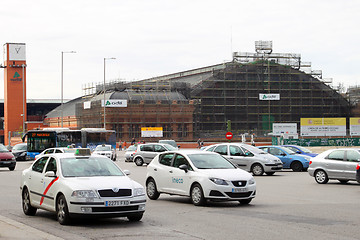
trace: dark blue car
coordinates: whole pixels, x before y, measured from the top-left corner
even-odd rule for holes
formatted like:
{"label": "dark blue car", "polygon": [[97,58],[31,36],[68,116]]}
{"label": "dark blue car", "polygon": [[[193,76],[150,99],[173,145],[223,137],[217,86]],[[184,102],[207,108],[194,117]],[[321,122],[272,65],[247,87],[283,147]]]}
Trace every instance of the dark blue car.
{"label": "dark blue car", "polygon": [[291,169],[295,172],[306,171],[309,166],[309,162],[311,158],[311,157],[304,155],[298,154],[295,152],[287,148],[279,146],[259,146],[258,148],[262,149],[262,150],[271,154],[279,158],[283,163],[283,168],[286,169]]}
{"label": "dark blue car", "polygon": [[289,148],[291,150],[297,153],[297,154],[301,154],[306,155],[312,157],[314,157],[318,155],[318,154],[312,152],[308,149],[304,147],[295,145],[283,145],[283,147]]}

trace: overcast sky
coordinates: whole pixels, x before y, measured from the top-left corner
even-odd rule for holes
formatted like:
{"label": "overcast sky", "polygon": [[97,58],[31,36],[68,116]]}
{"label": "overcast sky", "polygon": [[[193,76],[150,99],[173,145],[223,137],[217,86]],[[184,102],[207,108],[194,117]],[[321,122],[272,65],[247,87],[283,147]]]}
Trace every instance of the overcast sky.
{"label": "overcast sky", "polygon": [[[360,85],[360,33],[360,0],[304,0],[300,1],[278,0],[260,0],[254,1],[232,0],[183,0],[179,1],[163,0],[64,0],[60,1],[38,0],[28,0],[8,1],[2,0],[0,11],[0,44],[11,43],[25,43],[27,64],[27,99],[60,99],[61,65],[61,51],[77,51],[73,54],[64,53],[64,99],[71,99],[82,95],[85,84],[104,82],[104,58],[116,57],[116,60],[106,60],[106,82],[119,78],[127,81],[138,80],[221,63],[231,60],[231,51],[255,52],[255,40],[273,40],[273,53],[300,53],[303,61],[312,62],[312,70],[322,70],[324,78],[333,78],[334,86],[342,82],[345,86]],[[0,98],[4,98],[4,70],[0,68]]]}

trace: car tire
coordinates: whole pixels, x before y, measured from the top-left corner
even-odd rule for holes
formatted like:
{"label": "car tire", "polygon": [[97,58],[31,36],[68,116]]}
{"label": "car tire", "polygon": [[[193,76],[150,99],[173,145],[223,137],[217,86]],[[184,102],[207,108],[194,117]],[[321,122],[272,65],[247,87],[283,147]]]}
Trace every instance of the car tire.
{"label": "car tire", "polygon": [[133,222],[137,222],[141,220],[143,216],[143,213],[138,213],[140,214],[136,214],[128,215],[127,217],[129,221]]}
{"label": "car tire", "polygon": [[301,162],[297,161],[293,161],[290,166],[291,169],[295,172],[301,172],[303,170],[303,166]]}
{"label": "car tire", "polygon": [[24,214],[30,216],[34,216],[36,214],[37,208],[32,207],[30,201],[30,197],[29,192],[27,188],[25,188],[22,193],[22,206]]}
{"label": "car tire", "polygon": [[338,180],[341,184],[345,184],[348,183],[349,180],[339,180],[338,178]]}
{"label": "car tire", "polygon": [[251,169],[251,173],[252,172],[254,176],[260,176],[264,174],[264,170],[261,164],[255,163],[257,164],[252,165]]}
{"label": "car tire", "polygon": [[154,180],[155,179],[149,179],[146,184],[146,189],[147,195],[149,198],[149,199],[153,200],[157,200],[159,198],[160,194],[157,190],[156,184]]}
{"label": "car tire", "polygon": [[315,181],[320,184],[326,184],[329,180],[329,179],[325,171],[321,170],[317,170],[315,173]]}
{"label": "car tire", "polygon": [[56,204],[56,208],[57,218],[58,222],[62,225],[66,225],[70,223],[70,218],[67,204],[64,195],[60,195],[57,199]]}
{"label": "car tire", "polygon": [[271,176],[275,174],[275,172],[266,172],[266,175]]}
{"label": "car tire", "polygon": [[138,166],[142,166],[144,162],[143,161],[140,157],[138,157],[134,159],[135,164]]}
{"label": "car tire", "polygon": [[192,203],[196,206],[201,206],[205,205],[206,201],[205,197],[204,196],[202,188],[200,184],[194,184],[191,189],[191,199]]}
{"label": "car tire", "polygon": [[10,172],[11,171],[14,171],[15,170],[15,166],[11,167],[9,167]]}
{"label": "car tire", "polygon": [[252,200],[252,198],[248,198],[250,199],[239,200],[239,203],[242,205],[248,205]]}

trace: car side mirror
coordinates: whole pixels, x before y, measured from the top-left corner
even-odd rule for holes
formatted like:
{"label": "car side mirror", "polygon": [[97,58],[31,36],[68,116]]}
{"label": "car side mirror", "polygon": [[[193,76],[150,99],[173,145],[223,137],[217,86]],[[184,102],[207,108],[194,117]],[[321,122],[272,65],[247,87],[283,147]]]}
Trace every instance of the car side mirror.
{"label": "car side mirror", "polygon": [[45,177],[51,177],[55,178],[56,176],[55,172],[53,171],[48,171],[45,173]]}
{"label": "car side mirror", "polygon": [[301,154],[301,151],[296,151],[296,153]]}
{"label": "car side mirror", "polygon": [[179,169],[184,170],[187,174],[188,170],[188,166],[185,164],[182,165],[181,166],[180,164]]}
{"label": "car side mirror", "polygon": [[286,156],[286,153],[282,153],[279,155]]}

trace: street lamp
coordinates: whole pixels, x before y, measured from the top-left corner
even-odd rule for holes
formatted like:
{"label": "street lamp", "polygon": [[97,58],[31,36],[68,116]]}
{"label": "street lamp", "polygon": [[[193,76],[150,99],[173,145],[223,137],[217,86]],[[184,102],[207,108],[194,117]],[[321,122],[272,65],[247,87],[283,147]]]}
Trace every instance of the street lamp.
{"label": "street lamp", "polygon": [[66,53],[76,53],[76,51],[68,51],[66,52],[62,51],[61,54],[61,126],[63,129],[63,54]]}
{"label": "street lamp", "polygon": [[104,117],[104,121],[103,126],[104,124],[104,129],[106,129],[106,113],[105,110],[106,112],[105,108],[106,110],[105,106],[106,108],[105,104],[106,106],[105,99],[105,78],[106,80],[105,76],[105,72],[106,60],[113,59],[117,59],[115,58],[111,57],[113,58],[104,58],[104,76],[103,91],[103,105],[104,103],[103,107]]}
{"label": "street lamp", "polygon": [[22,91],[23,99],[23,115],[22,113],[23,117],[23,133],[25,133],[25,123],[26,119],[25,112],[25,107],[26,103],[25,96],[25,85],[24,81],[25,81],[24,69],[27,65],[25,64],[20,65],[22,66],[22,81],[23,93]]}

